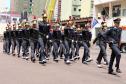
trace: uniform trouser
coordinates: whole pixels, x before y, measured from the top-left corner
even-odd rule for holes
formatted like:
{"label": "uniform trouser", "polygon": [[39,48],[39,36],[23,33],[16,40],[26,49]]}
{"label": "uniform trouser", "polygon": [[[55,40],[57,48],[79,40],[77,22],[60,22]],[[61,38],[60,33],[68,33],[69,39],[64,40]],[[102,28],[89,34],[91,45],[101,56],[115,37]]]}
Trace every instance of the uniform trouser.
{"label": "uniform trouser", "polygon": [[38,41],[36,40],[30,40],[31,53],[31,58],[35,58],[35,52],[37,48]]}
{"label": "uniform trouser", "polygon": [[16,43],[16,39],[11,39],[12,49],[12,54],[15,53]]}
{"label": "uniform trouser", "polygon": [[90,57],[89,53],[89,51],[90,53],[89,48],[86,42],[82,42],[82,44],[84,48],[84,52],[82,60],[82,62],[85,61]]}
{"label": "uniform trouser", "polygon": [[18,39],[16,40],[17,50],[17,54],[20,55],[20,52],[22,44],[22,39]]}
{"label": "uniform trouser", "polygon": [[3,52],[7,52],[7,45],[6,47],[7,43],[6,45],[6,39],[4,39],[3,42]]}
{"label": "uniform trouser", "polygon": [[45,54],[47,58],[50,56],[51,51],[51,47],[52,43],[48,40],[46,38],[45,44],[44,42],[45,46]]}
{"label": "uniform trouser", "polygon": [[64,53],[65,56],[65,47],[63,43],[61,42],[60,41],[59,48],[59,53],[61,58]]}
{"label": "uniform trouser", "polygon": [[58,43],[59,42],[55,41],[53,43],[53,50],[52,51],[54,59],[57,59],[59,54],[58,51],[59,48]]}
{"label": "uniform trouser", "polygon": [[117,44],[110,44],[110,47],[112,51],[109,65],[109,72],[112,72],[114,70],[112,69],[114,60],[116,57],[116,65],[115,66],[118,70],[119,68],[120,61],[121,57],[121,54]]}
{"label": "uniform trouser", "polygon": [[69,53],[70,49],[69,44],[67,40],[64,41],[65,51],[65,59],[64,60],[66,61],[70,59],[70,54]]}
{"label": "uniform trouser", "polygon": [[107,44],[99,44],[100,50],[99,54],[97,58],[97,59],[98,64],[102,64],[101,63],[102,57],[107,64],[108,64],[107,55],[106,50]]}
{"label": "uniform trouser", "polygon": [[25,39],[23,39],[22,46],[22,48],[23,56],[27,56],[28,55],[29,45],[29,40]]}
{"label": "uniform trouser", "polygon": [[28,46],[27,49],[27,53],[29,54],[30,43],[28,39],[27,46]]}
{"label": "uniform trouser", "polygon": [[11,39],[6,39],[6,43],[7,51],[8,55],[10,53],[11,41]]}
{"label": "uniform trouser", "polygon": [[39,61],[42,61],[46,59],[46,56],[44,50],[44,43],[42,38],[40,37],[38,40],[38,41],[40,48],[40,54]]}
{"label": "uniform trouser", "polygon": [[75,57],[75,44],[76,43],[72,42],[68,45],[70,45],[70,59],[73,59],[71,58]]}
{"label": "uniform trouser", "polygon": [[65,50],[66,48],[65,53],[65,61],[71,59],[75,56],[75,51],[74,42],[73,42],[66,40],[64,42]]}
{"label": "uniform trouser", "polygon": [[79,56],[79,50],[82,45],[82,43],[80,42],[76,42],[75,49],[76,47],[75,56]]}
{"label": "uniform trouser", "polygon": [[36,55],[39,55],[39,51],[40,47],[39,42],[37,40],[36,51]]}

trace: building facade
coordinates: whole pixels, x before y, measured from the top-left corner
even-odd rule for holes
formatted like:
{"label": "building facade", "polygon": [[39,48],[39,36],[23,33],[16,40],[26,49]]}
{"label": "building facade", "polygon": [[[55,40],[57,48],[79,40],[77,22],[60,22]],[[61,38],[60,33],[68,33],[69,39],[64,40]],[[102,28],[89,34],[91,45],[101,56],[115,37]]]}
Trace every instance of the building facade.
{"label": "building facade", "polygon": [[30,0],[11,0],[11,4],[10,7],[11,5],[10,9],[11,7],[11,12],[15,12],[20,14],[21,12],[25,10],[28,11],[29,10],[29,6]]}
{"label": "building facade", "polygon": [[68,19],[70,15],[71,16],[76,17],[78,18],[91,17],[93,16],[93,6],[94,0],[62,0],[61,9],[61,19],[64,20]]}
{"label": "building facade", "polygon": [[[60,18],[61,20],[65,20],[69,19],[70,16],[72,16],[76,18],[91,17],[92,17],[93,13],[92,14],[93,6],[93,0],[57,0],[55,9],[54,13],[53,17],[54,15],[54,19]],[[21,14],[21,12],[26,11],[29,13],[27,14],[38,16],[36,17],[41,17],[42,11],[47,8],[48,4],[50,0],[11,0],[11,9],[13,12],[17,12],[17,13]]]}
{"label": "building facade", "polygon": [[47,0],[33,0],[32,13],[32,15],[34,15],[38,17],[41,17],[42,13],[45,8],[45,7]]}
{"label": "building facade", "polygon": [[126,0],[95,0],[95,4],[94,2],[95,6],[95,13],[94,13],[96,18],[99,20],[102,19],[100,20],[105,20],[108,24],[108,26],[112,26],[113,25],[112,21],[114,18],[118,18],[118,17],[122,19],[121,22],[121,26],[125,26],[124,25],[126,26],[126,22],[125,24],[126,20],[126,4],[125,6]]}
{"label": "building facade", "polygon": [[81,0],[62,0],[61,7],[61,20],[66,20],[70,17],[68,16],[80,17],[81,13]]}
{"label": "building facade", "polygon": [[93,10],[94,4],[94,0],[82,0],[81,5],[82,3],[81,8],[82,11],[81,12],[81,17],[93,17]]}
{"label": "building facade", "polygon": [[95,26],[96,27],[92,29],[93,39],[96,37],[97,33],[99,30],[101,26],[101,22],[104,21],[106,22],[108,27],[110,27],[114,25],[113,20],[116,18],[121,18],[120,27],[123,27],[121,26],[125,27],[126,25],[126,4],[125,6],[126,0],[94,0],[94,6],[93,17],[97,19],[98,20],[98,24]]}

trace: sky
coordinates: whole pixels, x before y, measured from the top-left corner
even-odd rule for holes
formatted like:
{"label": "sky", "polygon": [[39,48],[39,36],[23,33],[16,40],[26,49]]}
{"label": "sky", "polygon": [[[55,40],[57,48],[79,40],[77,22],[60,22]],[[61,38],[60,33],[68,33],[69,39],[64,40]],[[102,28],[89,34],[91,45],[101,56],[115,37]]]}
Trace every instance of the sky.
{"label": "sky", "polygon": [[8,8],[9,11],[10,9],[10,0],[0,0],[0,10],[5,10],[3,9]]}

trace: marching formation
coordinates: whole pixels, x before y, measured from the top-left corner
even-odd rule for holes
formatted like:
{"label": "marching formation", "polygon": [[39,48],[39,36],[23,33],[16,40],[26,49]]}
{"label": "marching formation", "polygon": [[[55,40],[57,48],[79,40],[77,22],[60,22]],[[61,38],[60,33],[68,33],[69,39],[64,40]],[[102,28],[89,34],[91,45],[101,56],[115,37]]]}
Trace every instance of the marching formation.
{"label": "marching formation", "polygon": [[[80,58],[79,55],[79,48],[82,46],[84,46],[84,53],[82,61],[82,63],[87,63],[87,61],[90,61],[89,48],[92,35],[90,31],[87,29],[75,29],[75,27],[73,27],[73,22],[71,21],[70,20],[64,29],[64,31],[61,31],[60,29],[60,25],[58,24],[55,25],[52,32],[50,24],[47,22],[47,18],[44,14],[43,17],[43,21],[41,21],[37,22],[37,20],[33,20],[32,22],[32,26],[30,27],[29,23],[27,22],[24,23],[24,27],[20,24],[18,24],[18,28],[17,30],[15,23],[12,30],[10,26],[7,27],[5,32],[4,33],[4,47],[3,45],[4,52],[8,53],[6,54],[11,54],[10,50],[12,50],[12,55],[16,55],[15,53],[15,49],[17,49],[17,53],[18,57],[22,57],[22,58],[27,60],[30,58],[33,63],[34,62],[35,62],[37,56],[39,59],[39,63],[43,64],[46,63],[50,56],[53,56],[53,60],[57,62],[60,59],[64,59],[64,60],[66,64],[70,64],[71,62],[72,61]],[[29,51],[31,54],[31,56],[29,58]],[[21,51],[22,49],[22,53],[21,55]],[[10,49],[11,48],[13,49]]]}
{"label": "marching formation", "polygon": [[[53,59],[56,63],[57,61],[58,63],[59,59],[63,59],[66,64],[71,64],[72,61],[75,61],[80,59],[80,57],[79,53],[80,47],[83,47],[84,51],[83,49],[82,63],[85,64],[89,64],[87,63],[92,61],[92,59],[90,57],[90,49],[89,49],[91,45],[90,42],[91,42],[92,34],[89,29],[88,25],[84,27],[80,27],[80,25],[76,26],[78,27],[73,26],[74,24],[72,20],[69,21],[63,30],[61,30],[60,26],[58,23],[54,26],[53,31],[51,26],[47,21],[47,16],[45,15],[43,15],[43,21],[39,21],[35,20],[32,21],[32,26],[30,26],[30,22],[25,21],[23,27],[21,23],[18,24],[18,29],[16,28],[16,24],[13,24],[13,27],[11,28],[10,24],[7,25],[6,30],[4,33],[4,37],[3,52],[4,52],[9,55],[12,54],[13,56],[17,55],[17,56],[27,60],[29,59],[33,62],[35,62],[37,58],[38,59],[40,64],[45,64],[50,58],[51,55]],[[102,22],[102,29],[98,34],[96,38],[93,42],[94,45],[98,40],[99,49],[100,47],[100,52],[98,56],[97,61],[98,67],[101,67],[101,62],[102,58],[104,59],[105,63],[105,65],[109,65],[108,73],[113,75],[115,74],[113,68],[112,70],[114,60],[116,57],[116,72],[121,73],[121,71],[119,67],[120,61],[121,56],[119,48],[119,41],[121,33],[121,29],[119,29],[119,25],[120,19],[116,19],[114,20],[115,26],[110,28],[107,31],[106,28],[105,22]],[[111,47],[112,52],[110,60],[110,63],[108,60],[106,50],[107,44],[108,42],[110,49]]]}

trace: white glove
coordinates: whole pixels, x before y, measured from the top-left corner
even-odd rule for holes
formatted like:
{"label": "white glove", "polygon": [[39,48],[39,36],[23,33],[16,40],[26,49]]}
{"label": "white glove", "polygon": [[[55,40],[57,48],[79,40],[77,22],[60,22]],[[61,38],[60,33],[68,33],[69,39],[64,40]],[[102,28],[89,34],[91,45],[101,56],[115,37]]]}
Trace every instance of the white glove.
{"label": "white glove", "polygon": [[74,40],[71,41],[74,42]]}
{"label": "white glove", "polygon": [[49,40],[49,42],[52,42],[52,40]]}
{"label": "white glove", "polygon": [[47,40],[49,37],[47,34],[46,36]]}
{"label": "white glove", "polygon": [[61,39],[60,42],[61,43],[62,43]]}

